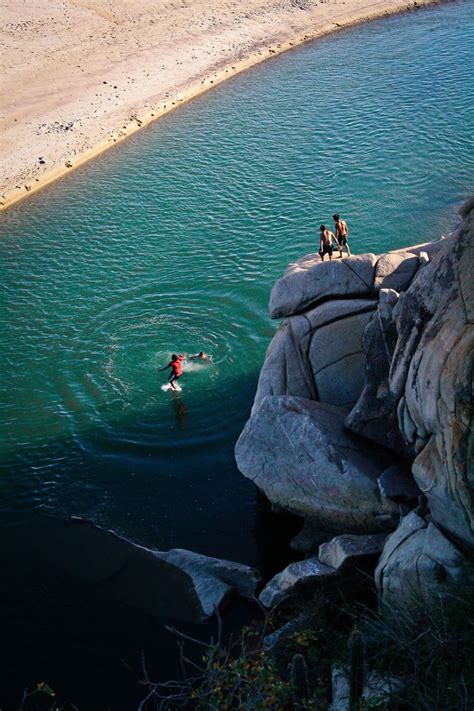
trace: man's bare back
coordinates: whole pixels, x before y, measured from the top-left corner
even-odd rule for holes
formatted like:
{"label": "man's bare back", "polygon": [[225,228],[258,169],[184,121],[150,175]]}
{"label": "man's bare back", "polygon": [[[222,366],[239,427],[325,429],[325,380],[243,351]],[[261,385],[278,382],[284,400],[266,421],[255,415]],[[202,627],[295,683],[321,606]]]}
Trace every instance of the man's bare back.
{"label": "man's bare back", "polygon": [[337,241],[339,245],[340,258],[342,258],[342,248],[346,246],[347,256],[351,256],[351,254],[348,242],[349,232],[347,222],[340,218],[339,214],[334,214],[333,218],[335,225],[335,236]]}

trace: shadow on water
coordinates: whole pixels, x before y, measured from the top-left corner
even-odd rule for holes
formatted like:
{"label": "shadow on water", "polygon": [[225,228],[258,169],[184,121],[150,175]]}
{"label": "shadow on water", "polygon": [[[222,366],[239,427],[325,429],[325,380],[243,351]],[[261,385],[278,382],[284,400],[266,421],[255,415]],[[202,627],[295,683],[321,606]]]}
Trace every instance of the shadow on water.
{"label": "shadow on water", "polygon": [[[69,515],[78,514],[90,517],[98,524],[113,528],[109,517],[92,508],[92,516],[83,500],[79,509],[66,490],[56,499],[59,503],[56,511],[39,504],[36,510],[30,505],[24,506],[5,529],[0,545],[0,563],[3,573],[0,584],[1,626],[3,639],[9,642],[1,647],[0,659],[3,680],[0,690],[0,708],[4,711],[18,708],[23,691],[44,680],[56,691],[58,703],[72,702],[81,710],[91,708],[131,711],[144,695],[138,682],[142,675],[142,650],[145,656],[150,677],[159,682],[179,675],[176,639],[163,625],[170,623],[187,634],[205,640],[216,634],[216,623],[195,624],[178,619],[165,619],[123,603],[113,595],[113,583],[84,580],[84,571],[93,565],[86,548],[82,550],[64,535],[64,523]],[[233,445],[249,414],[242,412],[236,421],[236,431],[226,447],[225,459],[216,460],[216,470],[210,472],[208,459],[196,456],[197,443],[191,446],[189,457],[184,450],[186,478],[192,481],[206,473],[197,484],[203,507],[187,502],[182,480],[178,477],[184,513],[180,518],[178,509],[166,522],[167,532],[155,538],[152,520],[145,536],[133,534],[134,526],[120,532],[137,543],[156,548],[185,547],[210,555],[238,560],[258,567],[266,580],[295,557],[288,543],[299,527],[298,520],[286,515],[276,515],[251,483],[238,473],[233,456]],[[164,511],[176,505],[176,479],[173,475],[160,490],[155,490],[148,460],[139,477],[113,478],[115,486],[128,489],[125,496],[134,497],[136,483],[143,488],[141,495],[151,501],[150,510],[161,520]],[[256,606],[237,600],[222,614],[226,636],[236,631],[258,613]],[[191,425],[184,393],[172,394],[170,402],[170,428],[173,438]],[[256,382],[255,375],[237,379],[233,388],[250,403]],[[32,472],[45,459],[45,445],[43,441],[35,451],[29,451],[27,469]],[[71,452],[78,444],[64,437],[63,441],[47,443],[46,450]],[[122,432],[133,427],[133,420],[124,417],[120,424]],[[137,462],[121,453],[120,458],[137,470]],[[86,439],[93,440],[101,434],[91,427]],[[201,404],[211,415],[212,401]],[[203,650],[190,648],[187,653],[201,655]],[[222,480],[221,465],[226,469],[225,485]],[[72,476],[83,479],[80,468]],[[134,582],[146,587],[147,579]],[[55,487],[63,486],[59,477]],[[104,487],[104,472],[99,485]],[[218,491],[225,486],[225,496]],[[99,467],[107,463],[106,456]]]}

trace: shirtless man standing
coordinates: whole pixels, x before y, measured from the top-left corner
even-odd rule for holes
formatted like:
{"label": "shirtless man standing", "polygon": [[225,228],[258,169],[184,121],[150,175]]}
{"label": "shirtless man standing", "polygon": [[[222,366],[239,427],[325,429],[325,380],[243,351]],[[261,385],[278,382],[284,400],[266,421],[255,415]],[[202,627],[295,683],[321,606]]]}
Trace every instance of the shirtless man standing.
{"label": "shirtless man standing", "polygon": [[320,249],[319,254],[323,262],[324,260],[324,255],[327,254],[329,255],[329,260],[332,260],[333,248],[333,242],[335,242],[339,250],[342,250],[338,242],[333,233],[323,224],[320,227]]}
{"label": "shirtless man standing", "polygon": [[334,214],[333,218],[335,225],[335,235],[339,245],[340,258],[342,258],[342,249],[345,245],[347,253],[347,256],[351,256],[351,254],[348,242],[349,230],[346,222],[340,218],[339,214]]}

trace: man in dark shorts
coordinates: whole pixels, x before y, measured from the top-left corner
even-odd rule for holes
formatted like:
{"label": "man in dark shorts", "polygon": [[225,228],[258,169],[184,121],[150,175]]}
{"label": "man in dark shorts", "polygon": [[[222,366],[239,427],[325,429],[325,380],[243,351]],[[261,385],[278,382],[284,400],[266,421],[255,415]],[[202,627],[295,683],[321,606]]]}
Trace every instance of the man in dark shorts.
{"label": "man in dark shorts", "polygon": [[180,388],[177,384],[178,379],[182,376],[182,363],[186,358],[186,356],[181,354],[179,355],[173,354],[170,361],[168,365],[158,371],[159,373],[171,367],[171,372],[168,381],[170,385],[173,390],[177,390]]}
{"label": "man in dark shorts", "polygon": [[349,232],[348,227],[346,221],[342,220],[338,214],[334,214],[333,218],[335,225],[335,237],[339,244],[340,259],[342,256],[342,248],[346,246],[347,256],[351,256],[351,254],[348,242]]}
{"label": "man in dark shorts", "polygon": [[320,249],[319,254],[323,262],[325,254],[329,254],[329,260],[332,260],[333,248],[333,243],[334,241],[340,250],[340,246],[332,232],[326,228],[326,227],[323,223],[320,227]]}

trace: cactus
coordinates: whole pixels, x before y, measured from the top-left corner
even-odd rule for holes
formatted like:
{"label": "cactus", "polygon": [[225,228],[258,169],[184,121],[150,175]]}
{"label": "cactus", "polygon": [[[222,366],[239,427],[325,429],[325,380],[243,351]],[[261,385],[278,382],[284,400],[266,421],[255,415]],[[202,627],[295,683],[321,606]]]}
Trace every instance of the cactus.
{"label": "cactus", "polygon": [[354,628],[349,639],[350,656],[349,667],[350,697],[350,707],[351,711],[357,708],[358,703],[362,697],[364,685],[364,643],[362,633],[356,628]]}
{"label": "cactus", "polygon": [[294,654],[291,665],[291,678],[293,689],[293,694],[295,702],[300,702],[304,699],[309,699],[309,689],[308,670],[303,654]]}

